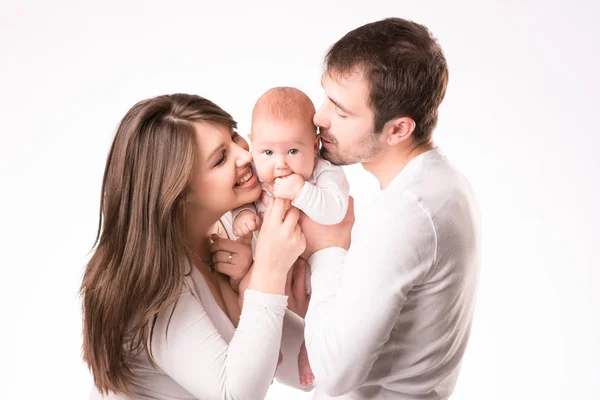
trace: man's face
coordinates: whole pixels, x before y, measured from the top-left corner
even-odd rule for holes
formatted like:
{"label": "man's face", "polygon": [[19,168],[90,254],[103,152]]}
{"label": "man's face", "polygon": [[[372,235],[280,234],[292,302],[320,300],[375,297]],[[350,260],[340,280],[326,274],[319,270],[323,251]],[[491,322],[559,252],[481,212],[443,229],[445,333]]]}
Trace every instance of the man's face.
{"label": "man's face", "polygon": [[336,73],[331,74],[326,71],[322,78],[322,85],[325,91],[326,99],[314,116],[313,120],[315,125],[319,126],[322,146],[321,151],[321,156],[336,165],[345,165],[369,162],[381,151],[381,135],[374,134],[374,114],[367,101],[368,97],[368,86],[361,72],[342,76]]}

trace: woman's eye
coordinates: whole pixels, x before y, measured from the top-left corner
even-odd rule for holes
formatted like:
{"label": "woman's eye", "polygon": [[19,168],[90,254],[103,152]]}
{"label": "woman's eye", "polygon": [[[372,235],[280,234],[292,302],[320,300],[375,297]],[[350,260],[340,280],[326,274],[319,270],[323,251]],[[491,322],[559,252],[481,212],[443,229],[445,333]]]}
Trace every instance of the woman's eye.
{"label": "woman's eye", "polygon": [[290,149],[288,152],[288,154],[293,155],[297,154],[300,151],[297,149]]}
{"label": "woman's eye", "polygon": [[225,162],[226,156],[226,152],[224,149],[221,156],[215,165],[215,167],[217,167],[221,165]]}
{"label": "woman's eye", "polygon": [[264,153],[265,155],[270,156],[274,153],[270,150],[265,150]]}

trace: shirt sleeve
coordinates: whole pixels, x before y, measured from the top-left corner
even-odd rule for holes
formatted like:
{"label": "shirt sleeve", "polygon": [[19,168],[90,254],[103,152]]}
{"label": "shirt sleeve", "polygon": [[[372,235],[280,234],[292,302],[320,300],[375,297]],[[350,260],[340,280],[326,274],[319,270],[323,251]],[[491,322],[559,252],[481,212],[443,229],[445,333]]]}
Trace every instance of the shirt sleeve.
{"label": "shirt sleeve", "polygon": [[305,182],[300,194],[292,204],[296,207],[301,210],[310,218],[316,222],[325,225],[331,225],[336,224],[342,221],[346,213],[349,199],[349,185],[342,167],[333,165],[324,160],[320,160],[317,165],[317,170],[315,176],[315,183]]}
{"label": "shirt sleeve", "polygon": [[175,308],[168,309],[159,316],[154,328],[152,340],[152,354],[157,365],[174,380],[196,398],[245,399],[264,399],[273,378],[278,358],[282,332],[282,324],[287,305],[287,296],[267,294],[247,289],[239,324],[231,341],[227,343],[209,318],[201,302],[189,292],[182,294]]}
{"label": "shirt sleeve", "polygon": [[[340,396],[357,388],[365,381],[382,348],[389,338],[408,293],[428,272],[435,261],[437,246],[436,232],[429,214],[414,197],[399,194],[392,199],[390,204],[375,204],[360,226],[354,226],[351,246],[348,252],[339,248],[330,248],[319,251],[310,258],[312,295],[306,318],[305,338],[309,358],[317,387],[330,396]],[[397,210],[393,215],[386,214],[381,210]]]}

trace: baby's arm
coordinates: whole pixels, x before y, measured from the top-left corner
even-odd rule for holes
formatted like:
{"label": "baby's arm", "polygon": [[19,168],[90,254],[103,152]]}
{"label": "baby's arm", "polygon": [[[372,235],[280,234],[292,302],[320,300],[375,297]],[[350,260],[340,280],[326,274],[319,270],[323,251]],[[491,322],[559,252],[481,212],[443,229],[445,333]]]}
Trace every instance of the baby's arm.
{"label": "baby's arm", "polygon": [[305,182],[300,193],[292,203],[296,207],[301,210],[310,218],[316,222],[325,225],[333,225],[342,221],[347,211],[349,195],[349,185],[344,173],[342,167],[333,165],[327,161],[323,160],[319,160],[315,168],[316,183]]}

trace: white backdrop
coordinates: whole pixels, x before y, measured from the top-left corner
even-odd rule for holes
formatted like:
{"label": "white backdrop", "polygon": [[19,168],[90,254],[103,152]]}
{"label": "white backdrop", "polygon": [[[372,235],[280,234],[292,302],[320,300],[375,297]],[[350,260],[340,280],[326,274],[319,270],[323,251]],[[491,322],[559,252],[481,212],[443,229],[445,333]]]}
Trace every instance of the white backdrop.
{"label": "white backdrop", "polygon": [[[600,399],[600,302],[598,249],[600,244],[600,163],[597,156],[600,130],[593,116],[599,109],[600,29],[596,20],[600,10],[596,1],[428,1],[292,2],[121,1],[19,1],[0,0],[0,265],[3,273],[0,282],[0,399],[84,399],[92,381],[80,357],[80,306],[77,295],[84,264],[95,238],[102,171],[109,144],[119,119],[138,100],[163,93],[192,92],[210,98],[235,116],[243,133],[248,132],[251,107],[258,96],[271,86],[286,85],[304,89],[318,105],[324,98],[319,84],[322,58],[328,47],[346,32],[365,23],[390,16],[402,16],[427,25],[440,40],[449,61],[450,83],[436,134],[437,143],[470,180],[479,198],[483,216],[483,265],[474,327],[454,399]],[[374,180],[359,166],[346,169],[359,208],[376,188]],[[274,384],[268,399],[307,399],[311,396]]]}

